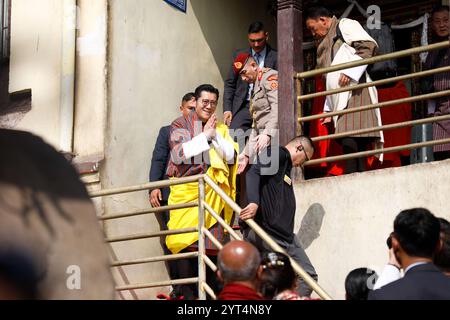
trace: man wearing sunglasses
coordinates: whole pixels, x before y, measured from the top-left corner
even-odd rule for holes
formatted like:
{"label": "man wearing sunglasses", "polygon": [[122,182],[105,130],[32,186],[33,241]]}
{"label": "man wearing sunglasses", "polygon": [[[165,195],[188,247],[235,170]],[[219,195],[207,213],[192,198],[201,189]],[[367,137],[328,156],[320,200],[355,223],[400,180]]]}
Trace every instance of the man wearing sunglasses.
{"label": "man wearing sunglasses", "polygon": [[[246,175],[248,204],[240,213],[240,220],[254,219],[298,264],[314,279],[318,278],[314,268],[294,233],[294,219],[296,208],[296,202],[291,174],[292,167],[300,167],[311,158],[314,152],[313,143],[309,137],[299,136],[289,142],[285,147],[270,145],[264,153],[257,158],[257,162],[251,165]],[[263,253],[272,250],[255,233],[252,229],[241,223],[245,240],[251,242]],[[303,297],[309,297],[313,290],[301,279],[299,286],[299,295]]]}
{"label": "man wearing sunglasses", "polygon": [[[241,129],[245,131],[251,128],[252,122],[252,118],[249,111],[250,96],[252,85],[242,80],[240,76],[234,72],[231,67],[229,73],[224,85],[224,97],[223,101],[224,119],[224,123],[232,129]],[[269,35],[267,31],[265,31],[263,23],[258,21],[253,23],[249,26],[248,35],[249,48],[237,50],[233,55],[233,63],[239,54],[243,53],[247,53],[253,56],[259,66],[277,70],[277,52],[267,43]]]}

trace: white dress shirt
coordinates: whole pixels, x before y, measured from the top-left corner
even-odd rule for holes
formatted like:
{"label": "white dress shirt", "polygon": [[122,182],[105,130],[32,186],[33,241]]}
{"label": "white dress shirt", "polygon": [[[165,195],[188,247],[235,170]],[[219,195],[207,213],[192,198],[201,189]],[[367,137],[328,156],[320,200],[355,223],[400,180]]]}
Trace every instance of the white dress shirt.
{"label": "white dress shirt", "polygon": [[[258,64],[260,68],[263,68],[267,51],[267,46],[265,46],[263,50],[259,53],[259,57],[260,58],[256,59],[256,54],[257,54],[252,48],[251,51],[252,55],[257,61]],[[251,83],[250,85],[249,83],[249,88],[247,97],[247,101],[249,101],[251,99],[251,95],[253,88],[254,85]]]}
{"label": "white dress shirt", "polygon": [[[209,143],[205,134],[201,133],[195,137],[191,140],[182,144],[182,148],[186,159],[191,158],[209,150],[211,147]],[[219,155],[228,162],[234,159],[234,148],[232,144],[224,139],[221,134],[216,131],[216,136],[212,140],[212,145]]]}

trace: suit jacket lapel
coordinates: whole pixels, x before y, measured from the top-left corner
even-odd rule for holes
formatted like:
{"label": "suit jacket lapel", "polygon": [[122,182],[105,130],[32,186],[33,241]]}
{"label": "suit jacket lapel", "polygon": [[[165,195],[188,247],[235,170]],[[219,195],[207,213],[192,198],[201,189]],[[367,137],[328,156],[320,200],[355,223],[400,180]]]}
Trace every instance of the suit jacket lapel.
{"label": "suit jacket lapel", "polygon": [[267,44],[266,49],[267,47],[265,60],[264,62],[264,66],[270,68],[274,69],[275,65],[276,55],[276,53],[274,52],[269,44]]}

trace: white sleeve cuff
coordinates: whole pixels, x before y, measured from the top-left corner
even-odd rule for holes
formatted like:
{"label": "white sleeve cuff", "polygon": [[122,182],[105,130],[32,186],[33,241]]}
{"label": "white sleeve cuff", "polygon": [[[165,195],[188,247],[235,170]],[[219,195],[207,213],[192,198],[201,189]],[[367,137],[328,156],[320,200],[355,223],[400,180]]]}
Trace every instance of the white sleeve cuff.
{"label": "white sleeve cuff", "polygon": [[193,138],[193,139],[187,142],[182,144],[183,152],[186,159],[188,159],[200,154],[210,149],[205,133],[201,133]]}
{"label": "white sleeve cuff", "polygon": [[216,137],[212,141],[212,143],[215,149],[220,155],[223,159],[224,157],[227,162],[234,159],[234,146],[223,138],[220,133],[216,132]]}
{"label": "white sleeve cuff", "polygon": [[331,105],[329,101],[329,97],[327,96],[325,100],[324,108],[323,111],[326,112],[332,112],[332,110]]}

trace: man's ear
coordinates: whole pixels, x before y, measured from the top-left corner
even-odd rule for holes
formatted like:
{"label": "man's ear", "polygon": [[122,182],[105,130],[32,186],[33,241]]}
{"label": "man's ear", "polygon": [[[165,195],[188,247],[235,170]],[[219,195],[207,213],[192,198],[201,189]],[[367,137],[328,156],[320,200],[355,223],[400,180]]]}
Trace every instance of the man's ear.
{"label": "man's ear", "polygon": [[269,32],[265,32],[265,34],[266,42],[269,38]]}
{"label": "man's ear", "polygon": [[394,252],[398,252],[401,248],[401,246],[399,242],[393,234],[392,239],[392,247]]}
{"label": "man's ear", "polygon": [[220,282],[224,283],[223,277],[220,270],[217,270],[216,273],[216,275]]}
{"label": "man's ear", "polygon": [[444,245],[444,242],[442,238],[440,236],[440,238],[436,246],[436,248],[434,254],[434,255],[439,254],[439,253],[442,249]]}
{"label": "man's ear", "polygon": [[320,17],[319,20],[321,24],[325,25],[327,22],[327,18],[325,17]]}
{"label": "man's ear", "polygon": [[262,274],[263,270],[264,270],[262,265],[260,265],[257,270],[256,275],[257,280],[260,280],[262,278]]}

